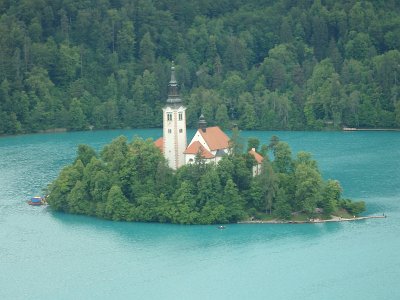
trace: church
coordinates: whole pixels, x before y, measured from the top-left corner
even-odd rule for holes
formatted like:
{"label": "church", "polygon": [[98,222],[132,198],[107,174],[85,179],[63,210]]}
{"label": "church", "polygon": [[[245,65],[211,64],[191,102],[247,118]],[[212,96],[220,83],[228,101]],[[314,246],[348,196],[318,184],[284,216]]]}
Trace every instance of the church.
{"label": "church", "polygon": [[[175,170],[184,165],[189,164],[194,162],[196,155],[200,154],[206,163],[218,163],[225,155],[229,154],[230,149],[229,142],[229,138],[218,126],[208,127],[205,119],[203,115],[200,116],[198,129],[191,141],[187,145],[186,122],[186,109],[179,95],[178,88],[178,84],[175,75],[175,68],[172,64],[171,71],[171,78],[168,87],[168,97],[165,105],[163,108],[163,137],[161,137],[154,142],[157,147],[161,150],[167,160],[170,167]],[[248,152],[256,158],[256,164],[253,168],[253,174],[258,175],[262,160],[262,156],[253,150]]]}

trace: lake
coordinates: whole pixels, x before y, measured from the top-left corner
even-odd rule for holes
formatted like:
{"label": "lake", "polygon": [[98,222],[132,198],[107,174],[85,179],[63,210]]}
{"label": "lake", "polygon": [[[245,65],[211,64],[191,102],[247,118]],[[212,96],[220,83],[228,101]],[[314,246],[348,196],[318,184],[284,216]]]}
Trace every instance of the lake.
{"label": "lake", "polygon": [[[387,219],[372,219],[363,221],[319,224],[269,224],[227,225],[226,230],[219,230],[214,226],[191,226],[158,224],[112,222],[89,217],[56,213],[45,207],[31,207],[25,202],[33,195],[38,194],[55,178],[62,167],[72,162],[79,144],[87,144],[98,150],[118,135],[158,138],[162,133],[162,129],[122,130],[26,135],[0,138],[0,299],[276,299],[400,299],[400,144],[400,132],[242,132],[242,137],[257,137],[265,144],[273,134],[290,144],[294,153],[303,150],[313,153],[325,178],[339,179],[344,189],[344,196],[357,200],[365,200],[367,205],[366,215],[388,215]],[[189,131],[190,139],[195,131]]]}

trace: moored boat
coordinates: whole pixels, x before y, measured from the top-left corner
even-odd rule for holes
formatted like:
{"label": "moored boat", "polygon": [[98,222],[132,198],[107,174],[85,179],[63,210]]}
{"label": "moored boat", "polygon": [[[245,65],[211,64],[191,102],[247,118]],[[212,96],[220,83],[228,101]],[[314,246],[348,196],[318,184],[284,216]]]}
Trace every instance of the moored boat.
{"label": "moored boat", "polygon": [[36,196],[32,197],[28,202],[28,204],[34,206],[38,206],[46,204],[46,201],[44,197]]}

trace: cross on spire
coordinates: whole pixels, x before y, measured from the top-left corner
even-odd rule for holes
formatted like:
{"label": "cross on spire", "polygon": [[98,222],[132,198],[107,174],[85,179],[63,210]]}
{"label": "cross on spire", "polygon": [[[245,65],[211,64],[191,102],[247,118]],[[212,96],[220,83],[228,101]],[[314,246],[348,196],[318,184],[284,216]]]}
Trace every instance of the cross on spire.
{"label": "cross on spire", "polygon": [[171,77],[170,81],[168,85],[168,96],[167,103],[181,103],[182,101],[179,96],[178,88],[178,84],[176,80],[175,73],[175,68],[174,63],[172,60],[171,73]]}

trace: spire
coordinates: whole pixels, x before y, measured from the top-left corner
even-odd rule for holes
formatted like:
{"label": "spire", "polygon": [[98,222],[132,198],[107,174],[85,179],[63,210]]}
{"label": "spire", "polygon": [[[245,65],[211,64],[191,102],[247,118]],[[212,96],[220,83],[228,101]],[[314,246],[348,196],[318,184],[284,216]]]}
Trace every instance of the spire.
{"label": "spire", "polygon": [[198,125],[199,129],[200,129],[204,132],[206,132],[207,122],[206,122],[203,114],[202,113],[199,119]]}
{"label": "spire", "polygon": [[168,96],[167,103],[181,103],[182,101],[179,96],[178,89],[178,84],[175,77],[175,70],[174,63],[172,60],[171,73],[171,77],[170,81],[168,85]]}
{"label": "spire", "polygon": [[170,84],[177,84],[177,82],[175,76],[175,70],[174,61],[172,61],[171,72],[171,77]]}

